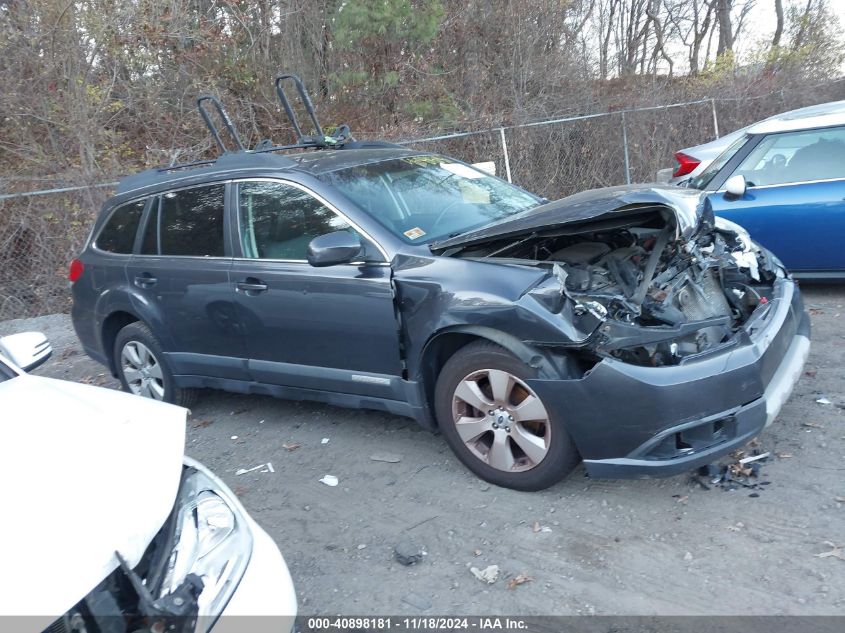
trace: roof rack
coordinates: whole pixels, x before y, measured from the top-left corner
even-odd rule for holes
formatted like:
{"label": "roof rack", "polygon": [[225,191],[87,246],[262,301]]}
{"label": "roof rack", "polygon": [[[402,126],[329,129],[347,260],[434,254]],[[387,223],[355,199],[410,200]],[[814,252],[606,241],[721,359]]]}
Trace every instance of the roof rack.
{"label": "roof rack", "polygon": [[218,146],[223,153],[228,153],[228,149],[221,139],[218,129],[205,106],[205,102],[209,102],[214,106],[230,137],[237,147],[237,151],[245,151],[245,148],[224,107],[218,98],[209,94],[201,94],[197,99],[197,106],[200,114],[215,140]]}

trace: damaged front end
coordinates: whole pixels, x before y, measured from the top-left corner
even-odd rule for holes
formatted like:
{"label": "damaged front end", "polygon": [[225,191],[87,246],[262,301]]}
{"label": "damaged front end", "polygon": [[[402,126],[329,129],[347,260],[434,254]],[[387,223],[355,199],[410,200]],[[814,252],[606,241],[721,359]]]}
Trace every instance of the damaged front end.
{"label": "damaged front end", "polygon": [[774,280],[786,274],[771,255],[754,244],[742,228],[721,220],[714,221],[711,211],[702,212],[695,227],[684,227],[670,205],[635,205],[595,218],[533,231],[529,234],[474,245],[461,251],[458,256],[526,264],[548,268],[550,275],[527,294],[551,311],[564,313],[584,336],[578,345],[598,358],[607,357],[642,366],[666,366],[709,355],[735,343],[752,314],[771,300]]}

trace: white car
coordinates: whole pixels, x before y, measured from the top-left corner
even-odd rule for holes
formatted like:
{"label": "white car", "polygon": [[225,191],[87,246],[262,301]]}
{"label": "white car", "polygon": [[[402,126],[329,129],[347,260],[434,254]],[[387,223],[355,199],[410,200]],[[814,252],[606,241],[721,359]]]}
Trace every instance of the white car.
{"label": "white car", "polygon": [[[43,334],[29,332],[0,338],[0,471],[3,483],[3,519],[0,525],[0,615],[26,615],[25,627],[39,632],[52,625],[63,631],[146,630],[176,632],[243,629],[240,619],[218,616],[241,615],[276,616],[250,619],[250,631],[256,627],[288,633],[293,625],[297,603],[289,571],[276,544],[250,517],[230,489],[203,465],[183,455],[187,409],[106,389],[25,374],[48,359],[51,349]],[[115,616],[124,627],[114,629]]]}
{"label": "white car", "polygon": [[781,123],[785,128],[794,124],[796,120],[813,118],[840,111],[845,103],[841,101],[814,105],[778,114],[751,125],[735,131],[703,144],[683,149],[675,153],[674,157],[678,164],[675,168],[660,169],[657,173],[657,182],[681,185],[702,174],[712,162],[716,158],[735,142],[746,135],[752,127],[756,128],[763,122],[770,122],[772,127],[776,127]]}

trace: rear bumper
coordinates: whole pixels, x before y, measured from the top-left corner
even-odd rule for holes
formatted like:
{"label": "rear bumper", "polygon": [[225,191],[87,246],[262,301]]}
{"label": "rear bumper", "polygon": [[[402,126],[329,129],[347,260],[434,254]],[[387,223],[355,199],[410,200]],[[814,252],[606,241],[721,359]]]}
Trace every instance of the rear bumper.
{"label": "rear bumper", "polygon": [[776,281],[774,297],[768,309],[750,319],[735,345],[713,356],[672,367],[641,367],[605,359],[579,380],[531,380],[533,389],[562,417],[582,456],[589,475],[600,477],[658,477],[679,474],[708,463],[742,446],[775,419],[800,376],[809,351],[810,324],[797,287],[790,279]]}

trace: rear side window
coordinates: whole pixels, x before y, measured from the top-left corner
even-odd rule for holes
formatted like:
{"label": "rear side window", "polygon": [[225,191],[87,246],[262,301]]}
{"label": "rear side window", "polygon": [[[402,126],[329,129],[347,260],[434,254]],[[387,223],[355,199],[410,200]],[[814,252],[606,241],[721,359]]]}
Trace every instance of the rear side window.
{"label": "rear side window", "polygon": [[113,212],[95,240],[95,246],[100,250],[112,253],[123,254],[132,254],[136,235],[146,202],[143,200],[120,206]]}
{"label": "rear side window", "polygon": [[[219,184],[182,190],[165,194],[160,198],[161,204],[158,215],[159,249],[162,255],[193,256],[224,256],[224,199],[225,185]],[[151,217],[151,222],[156,221],[155,213]]]}

